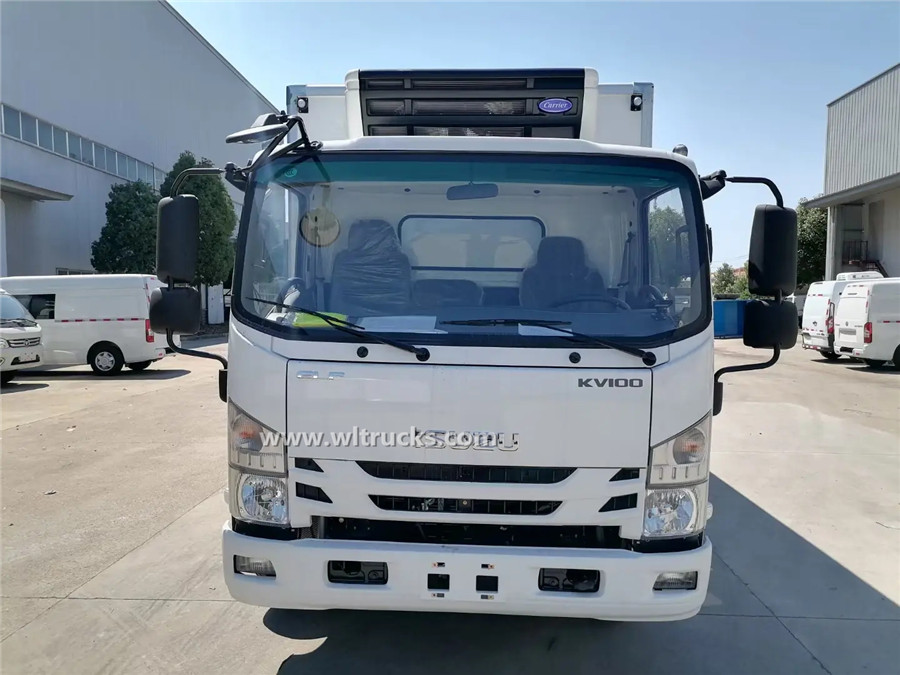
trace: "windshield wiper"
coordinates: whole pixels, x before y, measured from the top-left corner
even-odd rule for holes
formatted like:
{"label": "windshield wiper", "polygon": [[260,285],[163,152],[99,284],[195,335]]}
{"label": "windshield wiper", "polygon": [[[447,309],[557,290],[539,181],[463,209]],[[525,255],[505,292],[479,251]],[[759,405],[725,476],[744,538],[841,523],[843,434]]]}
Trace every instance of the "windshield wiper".
{"label": "windshield wiper", "polygon": [[428,349],[387,338],[380,335],[368,332],[365,328],[356,324],[333,317],[327,314],[305,308],[267,300],[251,296],[244,299],[316,317],[336,329],[355,336],[372,340],[414,354],[419,360],[424,361],[431,357]]}
{"label": "windshield wiper", "polygon": [[570,330],[561,326],[571,325],[570,321],[515,318],[503,318],[501,319],[475,319],[442,321],[441,323],[447,325],[492,326],[517,325],[542,327],[559,332],[579,340],[639,357],[646,366],[653,366],[658,361],[655,353],[632,346]]}
{"label": "windshield wiper", "polygon": [[25,318],[5,318],[0,318],[0,322],[4,324],[11,324],[17,326],[23,327],[28,326],[38,326],[37,322],[31,319]]}

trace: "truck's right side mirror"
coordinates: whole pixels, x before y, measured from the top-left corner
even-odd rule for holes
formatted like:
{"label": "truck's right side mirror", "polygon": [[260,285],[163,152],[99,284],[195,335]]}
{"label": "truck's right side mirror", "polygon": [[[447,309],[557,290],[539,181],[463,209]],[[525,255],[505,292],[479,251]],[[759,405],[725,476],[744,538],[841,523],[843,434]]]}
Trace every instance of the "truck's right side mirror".
{"label": "truck's right side mirror", "polygon": [[200,296],[196,289],[187,286],[173,287],[175,283],[192,283],[195,278],[199,245],[199,203],[194,195],[179,195],[161,199],[158,206],[157,219],[157,275],[161,281],[168,283],[169,287],[156,289],[151,293],[149,317],[152,329],[156,332],[171,332],[181,334],[195,334],[200,328],[202,313]]}

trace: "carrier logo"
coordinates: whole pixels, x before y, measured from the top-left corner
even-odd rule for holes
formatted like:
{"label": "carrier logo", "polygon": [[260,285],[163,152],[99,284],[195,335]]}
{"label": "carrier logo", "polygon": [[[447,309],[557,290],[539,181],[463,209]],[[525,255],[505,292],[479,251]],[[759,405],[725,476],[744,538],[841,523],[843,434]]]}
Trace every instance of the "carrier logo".
{"label": "carrier logo", "polygon": [[578,388],[600,388],[604,387],[611,388],[639,388],[643,387],[643,380],[638,378],[631,379],[625,378],[605,378],[601,379],[595,378],[578,378]]}
{"label": "carrier logo", "polygon": [[542,100],[538,104],[538,108],[543,112],[553,114],[564,113],[570,111],[573,107],[573,103],[567,99],[561,98],[550,98]]}

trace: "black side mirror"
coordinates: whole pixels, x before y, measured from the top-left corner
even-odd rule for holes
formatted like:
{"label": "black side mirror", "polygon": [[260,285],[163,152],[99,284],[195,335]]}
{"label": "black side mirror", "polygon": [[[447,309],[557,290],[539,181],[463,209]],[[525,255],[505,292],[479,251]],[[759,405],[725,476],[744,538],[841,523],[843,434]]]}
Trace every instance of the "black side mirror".
{"label": "black side mirror", "polygon": [[744,324],[743,341],[746,346],[753,348],[773,348],[790,349],[796,344],[798,329],[798,315],[796,305],[790,302],[779,302],[759,300],[752,300],[744,306]]}
{"label": "black side mirror", "polygon": [[750,293],[767,296],[787,296],[794,292],[796,286],[798,237],[796,212],[792,209],[771,205],[760,205],[756,207],[752,228],[748,265],[748,283]]}
{"label": "black side mirror", "polygon": [[175,282],[191,283],[195,279],[198,255],[200,227],[199,220],[199,202],[195,196],[186,194],[161,199],[158,206],[157,217],[157,275],[164,283]]}
{"label": "black side mirror", "polygon": [[201,297],[197,290],[189,287],[182,287],[166,288],[156,288],[151,292],[149,310],[149,318],[152,330],[161,333],[169,331],[175,334],[194,334],[199,331],[202,315]]}

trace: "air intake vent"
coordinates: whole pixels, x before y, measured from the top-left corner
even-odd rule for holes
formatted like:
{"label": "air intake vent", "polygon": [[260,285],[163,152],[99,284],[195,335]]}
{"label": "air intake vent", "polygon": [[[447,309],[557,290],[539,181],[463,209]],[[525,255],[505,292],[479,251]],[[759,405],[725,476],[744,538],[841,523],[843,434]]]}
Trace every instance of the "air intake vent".
{"label": "air intake vent", "polygon": [[[397,135],[537,137],[576,138],[580,135],[584,82],[584,70],[545,70],[483,71],[360,71],[360,93],[365,134],[375,136]],[[490,117],[490,124],[483,124]]]}
{"label": "air intake vent", "polygon": [[576,469],[570,468],[519,467],[463,465],[414,463],[359,461],[358,465],[368,474],[381,479],[480,483],[549,484],[558,483],[572,475]]}
{"label": "air intake vent", "polygon": [[487,500],[481,499],[433,498],[369,495],[372,502],[381,510],[439,513],[459,513],[526,516],[542,516],[552,514],[562,503],[558,501]]}
{"label": "air intake vent", "polygon": [[637,494],[632,494],[628,495],[617,496],[609,499],[604,506],[599,509],[599,512],[608,512],[631,509],[637,507]]}
{"label": "air intake vent", "polygon": [[637,479],[640,477],[640,469],[636,468],[623,468],[610,478],[610,482]]}
{"label": "air intake vent", "polygon": [[316,486],[307,485],[300,483],[296,483],[296,494],[298,498],[327,503],[332,503],[332,501],[322,489]]}

